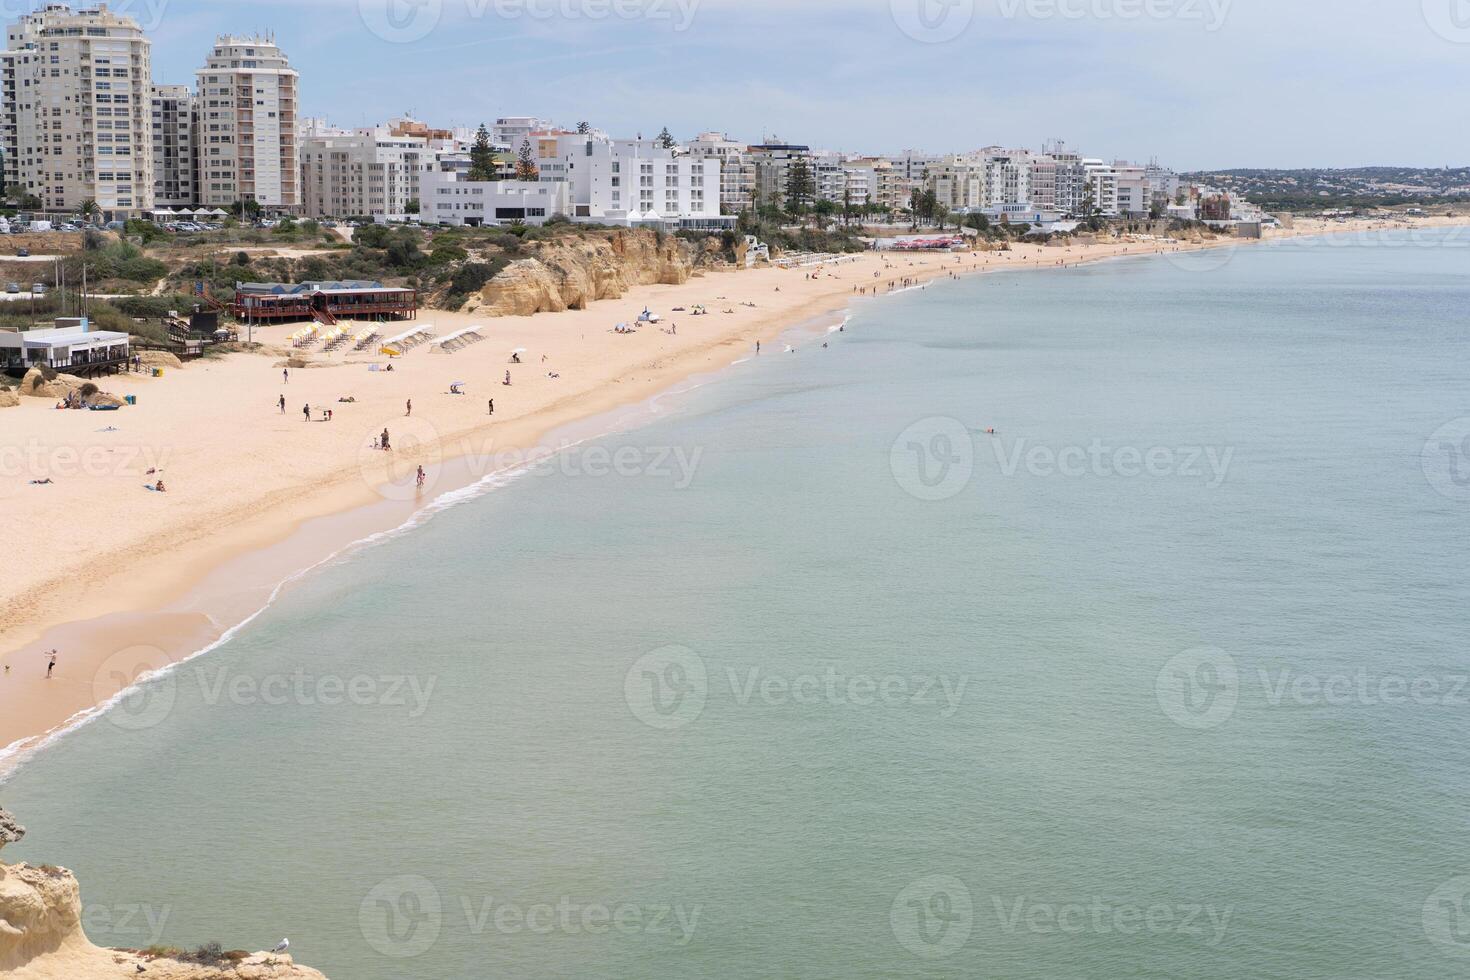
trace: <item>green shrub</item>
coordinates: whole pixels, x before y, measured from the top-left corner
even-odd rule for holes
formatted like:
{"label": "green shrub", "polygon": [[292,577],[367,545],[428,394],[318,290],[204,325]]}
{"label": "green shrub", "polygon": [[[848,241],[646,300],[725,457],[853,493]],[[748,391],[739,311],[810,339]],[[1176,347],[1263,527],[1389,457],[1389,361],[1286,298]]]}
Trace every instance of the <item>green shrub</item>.
{"label": "green shrub", "polygon": [[193,954],[193,958],[200,963],[214,963],[223,958],[224,952],[221,942],[209,942],[196,948]]}
{"label": "green shrub", "polygon": [[446,309],[456,309],[463,304],[469,295],[480,290],[510,263],[505,258],[497,258],[489,262],[467,262],[454,272],[450,280],[449,290],[440,305]]}
{"label": "green shrub", "polygon": [[467,260],[468,256],[466,250],[456,245],[447,243],[436,244],[428,260],[433,265],[445,265],[454,262]]}

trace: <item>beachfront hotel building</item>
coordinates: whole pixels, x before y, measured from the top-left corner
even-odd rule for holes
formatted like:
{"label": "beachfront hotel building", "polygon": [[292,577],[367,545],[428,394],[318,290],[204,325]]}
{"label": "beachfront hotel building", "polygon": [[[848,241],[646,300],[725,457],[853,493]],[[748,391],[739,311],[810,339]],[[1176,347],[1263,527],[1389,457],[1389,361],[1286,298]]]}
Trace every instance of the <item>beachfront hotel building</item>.
{"label": "beachfront hotel building", "polygon": [[1084,204],[1090,202],[1095,215],[1106,217],[1113,217],[1119,215],[1118,194],[1118,175],[1114,168],[1099,159],[1089,158],[1083,160],[1083,164],[1088,191],[1084,192]]}
{"label": "beachfront hotel building", "polygon": [[188,87],[181,85],[154,86],[151,99],[151,135],[154,177],[154,206],[159,207],[193,206],[197,201],[197,144],[195,138],[197,104]]}
{"label": "beachfront hotel building", "polygon": [[607,140],[573,133],[556,139],[556,158],[564,164],[573,218],[610,224],[629,225],[643,224],[687,228],[721,228],[733,226],[734,218],[722,219],[720,204],[720,162],[716,159],[697,159],[663,147],[654,139]]}
{"label": "beachfront hotel building", "polygon": [[538,180],[470,181],[468,155],[443,158],[422,176],[424,219],[453,225],[540,224],[557,215],[576,221],[631,227],[719,230],[733,227],[736,218],[720,214],[720,162],[716,159],[700,159],[662,147],[655,139],[610,140],[599,135],[566,133],[537,139],[542,148]]}
{"label": "beachfront hotel building", "polygon": [[432,166],[436,156],[427,136],[396,135],[392,126],[379,126],[350,132],[313,136],[303,139],[300,146],[301,173],[304,213],[310,217],[370,217],[379,222],[407,220],[413,202],[421,200],[421,178]]}
{"label": "beachfront hotel building", "polygon": [[933,193],[938,207],[946,212],[966,211],[982,208],[987,204],[986,162],[982,155],[953,155],[941,158],[930,164],[925,171],[924,188]]}
{"label": "beachfront hotel building", "polygon": [[154,184],[151,117],[151,45],[134,19],[111,12],[105,4],[77,12],[63,4],[49,4],[8,26],[4,112],[7,183],[13,180],[15,195],[34,194],[46,214],[74,213],[86,200],[96,201],[104,221],[136,217],[153,207]]}
{"label": "beachfront hotel building", "polygon": [[197,73],[199,168],[199,204],[228,208],[252,200],[265,209],[292,211],[301,208],[300,163],[296,139],[299,76],[272,38],[220,36],[204,65]]}
{"label": "beachfront hotel building", "polygon": [[755,177],[753,187],[754,210],[772,206],[785,209],[790,170],[795,160],[805,160],[811,166],[811,151],[808,145],[785,143],[772,140],[760,144],[750,146],[748,152],[755,169]]}
{"label": "beachfront hotel building", "polygon": [[1120,161],[1114,163],[1112,169],[1116,175],[1117,212],[1120,216],[1135,217],[1145,217],[1149,215],[1153,204],[1149,178],[1145,167]]}
{"label": "beachfront hotel building", "polygon": [[757,169],[748,152],[748,146],[717,132],[701,133],[685,147],[690,157],[701,160],[713,160],[719,163],[721,176],[720,203],[722,211],[727,214],[737,214],[751,209],[756,186]]}
{"label": "beachfront hotel building", "polygon": [[1028,150],[1020,149],[1008,150],[997,147],[990,147],[983,150],[985,173],[985,204],[994,208],[1011,205],[1031,205],[1031,171],[1033,154]]}
{"label": "beachfront hotel building", "polygon": [[541,225],[555,215],[566,216],[571,209],[567,182],[534,180],[469,181],[468,177],[469,159],[465,156],[458,159],[445,160],[423,176],[421,214],[424,221],[455,226],[485,227],[506,224]]}
{"label": "beachfront hotel building", "polygon": [[1033,202],[1037,207],[1053,209],[1065,214],[1075,214],[1084,204],[1084,190],[1086,183],[1086,172],[1081,154],[1059,140],[1051,140],[1044,145],[1041,155],[1033,158],[1033,184],[1039,182],[1040,191],[1033,185]]}

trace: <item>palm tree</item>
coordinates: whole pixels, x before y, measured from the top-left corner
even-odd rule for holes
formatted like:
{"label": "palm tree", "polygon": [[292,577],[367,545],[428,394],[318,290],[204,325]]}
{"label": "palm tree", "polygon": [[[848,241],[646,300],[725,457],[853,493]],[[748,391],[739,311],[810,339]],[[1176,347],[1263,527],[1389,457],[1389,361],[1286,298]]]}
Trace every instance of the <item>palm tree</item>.
{"label": "palm tree", "polygon": [[817,229],[823,231],[837,207],[833,202],[825,198],[820,198],[812,206],[812,211]]}
{"label": "palm tree", "polygon": [[78,212],[81,217],[87,221],[95,224],[102,212],[100,205],[92,198],[88,198],[83,201],[79,207]]}

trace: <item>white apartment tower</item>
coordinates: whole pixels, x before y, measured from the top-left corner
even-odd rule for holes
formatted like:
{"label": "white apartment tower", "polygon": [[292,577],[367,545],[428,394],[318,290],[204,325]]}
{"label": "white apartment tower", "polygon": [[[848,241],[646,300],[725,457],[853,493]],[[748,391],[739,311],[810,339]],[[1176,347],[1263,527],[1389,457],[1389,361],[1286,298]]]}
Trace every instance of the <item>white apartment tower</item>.
{"label": "white apartment tower", "polygon": [[299,76],[271,37],[220,36],[203,68],[196,73],[198,102],[199,202],[212,207],[226,207],[251,199],[267,209],[300,210],[299,163],[296,135]]}
{"label": "white apartment tower", "polygon": [[7,175],[13,175],[16,195],[33,194],[47,213],[75,212],[87,200],[96,201],[104,221],[134,217],[153,206],[150,43],[134,19],[111,12],[105,4],[76,12],[64,4],[49,4],[9,26],[4,67],[15,74],[6,81],[5,134]]}
{"label": "white apartment tower", "polygon": [[423,137],[397,135],[388,127],[362,128],[351,134],[306,136],[300,148],[304,213],[310,217],[336,216],[341,217],[370,216],[378,221],[403,220],[408,216],[409,202],[420,198],[421,177],[439,155]]}
{"label": "white apartment tower", "polygon": [[194,138],[196,103],[187,86],[154,86],[152,94],[152,144],[154,175],[154,204],[159,207],[194,206],[197,202],[197,145]]}
{"label": "white apartment tower", "polygon": [[11,50],[0,51],[0,151],[3,155],[3,176],[7,193],[13,193],[18,184],[19,174],[17,165],[18,151],[17,126],[16,67],[19,53]]}

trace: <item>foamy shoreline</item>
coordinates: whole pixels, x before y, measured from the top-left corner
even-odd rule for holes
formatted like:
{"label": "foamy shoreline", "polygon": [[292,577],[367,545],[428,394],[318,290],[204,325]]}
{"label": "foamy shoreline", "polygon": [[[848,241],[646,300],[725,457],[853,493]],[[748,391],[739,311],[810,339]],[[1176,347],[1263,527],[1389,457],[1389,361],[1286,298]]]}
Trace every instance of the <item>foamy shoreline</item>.
{"label": "foamy shoreline", "polygon": [[[1162,254],[1159,244],[1136,243],[1060,248],[1017,247],[1006,259],[994,253],[924,256],[868,254],[815,281],[804,278],[808,270],[763,270],[711,275],[676,286],[646,286],[583,311],[486,320],[488,341],[455,356],[417,351],[396,362],[394,372],[368,375],[365,357],[337,367],[293,370],[290,385],[281,385],[278,357],[247,354],[197,364],[162,380],[121,379],[103,386],[139,396],[139,406],[111,416],[51,411],[48,401],[33,399],[1,415],[22,444],[55,459],[69,448],[107,460],[121,447],[95,431],[111,423],[133,440],[139,456],[162,461],[170,495],[146,494],[132,470],[80,471],[47,487],[30,487],[31,473],[0,475],[0,498],[25,508],[29,527],[52,527],[84,515],[10,574],[12,598],[0,620],[0,662],[12,667],[0,680],[0,762],[3,773],[56,735],[91,720],[120,695],[117,681],[209,652],[259,615],[292,581],[375,540],[411,529],[445,507],[498,485],[467,461],[535,447],[566,426],[646,403],[691,379],[749,359],[755,340],[768,344],[795,326],[845,308],[856,296],[852,289],[908,277],[921,283],[961,275]],[[364,454],[367,435],[383,425],[393,430],[400,478],[422,461],[434,481],[426,495],[389,489],[387,454]],[[611,334],[611,323],[630,320],[646,305],[679,325],[677,337],[648,328],[633,336]],[[1276,238],[1400,228],[1383,221],[1297,228]],[[433,312],[420,317],[445,332],[477,321],[473,315]],[[307,400],[342,416],[331,424],[301,422],[300,404]],[[699,304],[738,312],[695,318],[669,310]],[[456,399],[442,394],[450,380],[470,379],[470,395]],[[56,677],[45,680],[43,650],[61,649]],[[506,365],[510,349],[527,347],[524,365]],[[507,366],[518,379],[511,389],[494,383]],[[340,405],[331,394],[350,389],[358,402]],[[1416,222],[1417,227],[1463,223],[1437,217]],[[289,399],[284,416],[271,403],[283,392]],[[490,397],[498,400],[493,422],[484,413]],[[403,418],[407,398],[414,398],[414,420]],[[287,328],[257,331],[274,342]],[[1230,240],[1205,247],[1259,243]]]}

